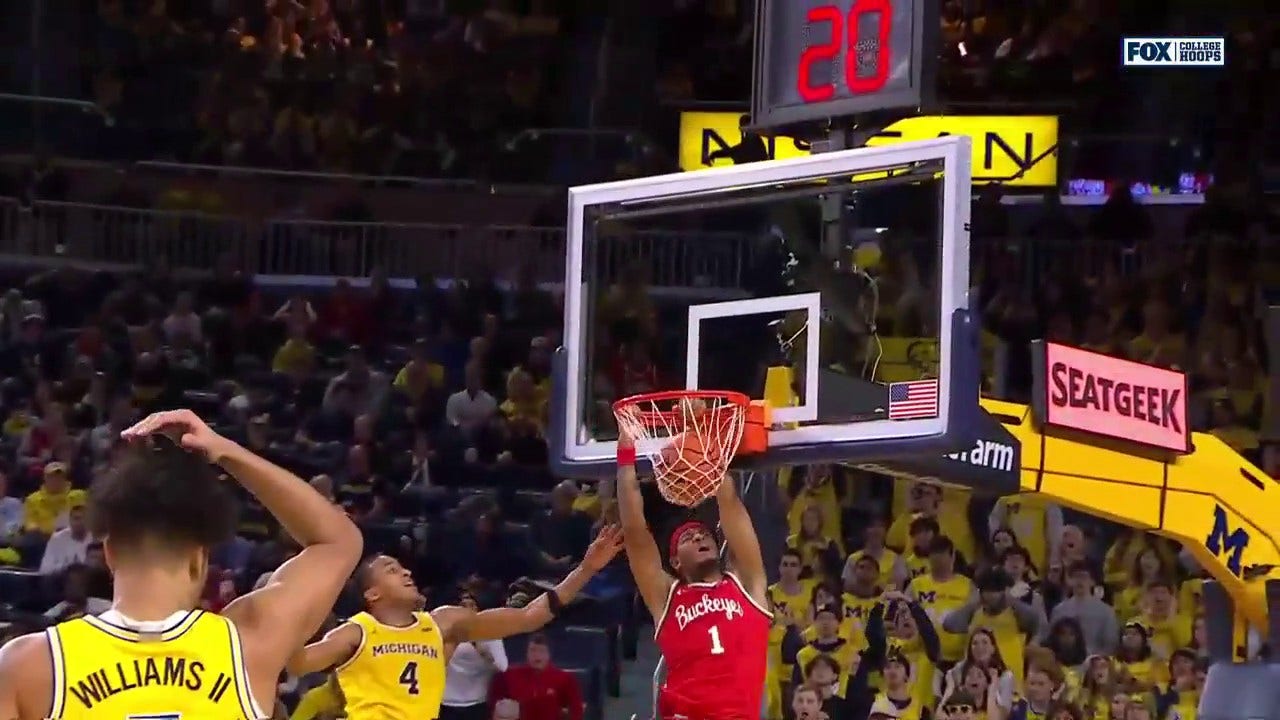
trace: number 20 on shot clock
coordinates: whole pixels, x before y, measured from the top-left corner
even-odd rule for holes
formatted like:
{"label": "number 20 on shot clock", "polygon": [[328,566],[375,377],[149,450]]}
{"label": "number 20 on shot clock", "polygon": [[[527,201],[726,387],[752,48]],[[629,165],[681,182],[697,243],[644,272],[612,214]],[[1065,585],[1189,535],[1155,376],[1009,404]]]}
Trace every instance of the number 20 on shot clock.
{"label": "number 20 on shot clock", "polygon": [[925,49],[935,45],[938,29],[936,0],[758,0],[752,114],[753,126],[764,129],[884,109],[919,107],[926,99],[934,78],[935,53]]}

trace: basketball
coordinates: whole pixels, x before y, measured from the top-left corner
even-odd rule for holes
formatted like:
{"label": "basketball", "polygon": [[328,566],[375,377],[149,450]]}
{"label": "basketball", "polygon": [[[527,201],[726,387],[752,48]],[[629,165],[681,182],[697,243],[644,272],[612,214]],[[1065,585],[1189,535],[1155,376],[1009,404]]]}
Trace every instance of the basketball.
{"label": "basketball", "polygon": [[724,476],[715,447],[705,447],[701,438],[693,432],[685,432],[674,437],[671,443],[662,449],[656,463],[662,465],[662,471],[656,473],[660,492],[667,501],[680,506],[694,507],[716,493]]}

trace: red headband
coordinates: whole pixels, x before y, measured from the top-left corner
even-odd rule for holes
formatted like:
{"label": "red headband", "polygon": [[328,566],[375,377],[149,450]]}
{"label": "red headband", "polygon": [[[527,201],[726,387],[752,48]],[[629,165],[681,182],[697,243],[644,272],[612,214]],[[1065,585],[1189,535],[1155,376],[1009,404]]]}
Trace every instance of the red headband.
{"label": "red headband", "polygon": [[676,556],[679,543],[684,534],[693,530],[697,530],[709,533],[710,532],[705,524],[695,520],[691,520],[683,523],[677,527],[670,537],[669,546],[669,559],[674,560]]}

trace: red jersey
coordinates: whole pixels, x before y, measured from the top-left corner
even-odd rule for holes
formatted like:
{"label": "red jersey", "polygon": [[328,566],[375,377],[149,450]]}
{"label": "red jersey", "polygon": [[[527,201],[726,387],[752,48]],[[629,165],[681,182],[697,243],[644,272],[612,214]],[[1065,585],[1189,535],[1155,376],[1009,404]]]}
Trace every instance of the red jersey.
{"label": "red jersey", "polygon": [[666,663],[666,679],[659,693],[659,717],[664,720],[758,720],[761,715],[767,668],[768,639],[772,615],[752,599],[736,576],[726,573],[717,583],[674,583],[662,616],[657,624],[656,641]]}

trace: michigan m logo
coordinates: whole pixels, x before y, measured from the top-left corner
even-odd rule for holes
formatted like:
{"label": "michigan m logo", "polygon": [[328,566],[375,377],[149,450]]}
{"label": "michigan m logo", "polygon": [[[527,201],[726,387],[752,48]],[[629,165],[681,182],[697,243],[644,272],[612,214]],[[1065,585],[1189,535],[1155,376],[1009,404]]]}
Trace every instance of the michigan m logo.
{"label": "michigan m logo", "polygon": [[1225,563],[1229,571],[1238,578],[1242,576],[1242,559],[1243,553],[1250,541],[1249,533],[1244,528],[1229,529],[1226,511],[1219,505],[1215,506],[1213,527],[1205,542],[1205,546],[1211,553],[1220,558],[1225,555],[1226,559]]}

